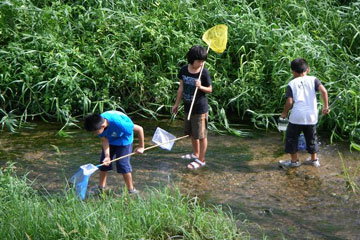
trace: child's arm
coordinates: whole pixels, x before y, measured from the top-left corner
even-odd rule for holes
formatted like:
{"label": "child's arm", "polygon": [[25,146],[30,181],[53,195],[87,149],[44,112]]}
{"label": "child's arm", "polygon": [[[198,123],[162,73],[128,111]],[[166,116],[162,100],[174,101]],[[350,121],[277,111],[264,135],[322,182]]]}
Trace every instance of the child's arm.
{"label": "child's arm", "polygon": [[101,137],[101,141],[103,152],[104,150],[104,155],[105,157],[103,161],[104,165],[107,166],[110,164],[110,148],[108,140],[106,137]]}
{"label": "child's arm", "polygon": [[199,90],[207,94],[212,93],[212,88],[211,81],[209,73],[207,69],[202,69],[204,70],[202,76],[196,82],[195,80],[195,85],[198,89]]}
{"label": "child's arm", "polygon": [[178,111],[178,107],[182,98],[183,90],[183,82],[184,81],[180,80],[180,85],[178,89],[177,94],[176,101],[172,109],[172,111],[175,115]]}
{"label": "child's arm", "polygon": [[288,113],[291,108],[293,104],[293,99],[292,97],[288,97],[286,100],[286,101],[283,111],[281,115],[281,118],[286,118]]}
{"label": "child's arm", "polygon": [[323,101],[323,103],[322,114],[325,115],[329,113],[330,111],[330,110],[328,106],[328,95],[327,91],[323,85],[320,85],[319,88],[320,94],[321,92],[321,97]]}
{"label": "child's arm", "polygon": [[212,85],[211,85],[208,87],[203,86],[201,85],[201,81],[196,81],[196,87],[198,87],[198,89],[205,93],[212,93]]}
{"label": "child's arm", "polygon": [[134,132],[138,135],[139,145],[135,150],[135,152],[140,153],[142,154],[144,151],[144,133],[143,129],[140,125],[134,124]]}

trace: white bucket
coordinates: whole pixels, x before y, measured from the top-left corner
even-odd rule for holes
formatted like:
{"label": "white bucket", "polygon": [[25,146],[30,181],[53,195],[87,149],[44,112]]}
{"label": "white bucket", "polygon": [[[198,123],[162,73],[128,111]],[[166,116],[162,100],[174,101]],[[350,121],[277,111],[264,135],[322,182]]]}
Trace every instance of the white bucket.
{"label": "white bucket", "polygon": [[278,126],[277,127],[279,131],[286,131],[287,127],[289,122],[288,119],[279,118]]}

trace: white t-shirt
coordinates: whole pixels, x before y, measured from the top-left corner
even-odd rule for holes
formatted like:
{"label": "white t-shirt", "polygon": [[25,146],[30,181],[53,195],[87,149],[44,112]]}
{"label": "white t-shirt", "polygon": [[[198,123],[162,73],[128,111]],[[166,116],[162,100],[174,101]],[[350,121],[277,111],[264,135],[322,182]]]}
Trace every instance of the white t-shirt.
{"label": "white t-shirt", "polygon": [[[313,76],[305,76],[296,78],[289,82],[288,87],[292,88],[291,89],[293,101],[293,106],[290,115],[289,120],[292,124],[307,125],[313,125],[317,124],[318,118],[317,100],[316,96],[316,92],[321,84],[317,78]],[[290,95],[287,92],[287,97]]]}

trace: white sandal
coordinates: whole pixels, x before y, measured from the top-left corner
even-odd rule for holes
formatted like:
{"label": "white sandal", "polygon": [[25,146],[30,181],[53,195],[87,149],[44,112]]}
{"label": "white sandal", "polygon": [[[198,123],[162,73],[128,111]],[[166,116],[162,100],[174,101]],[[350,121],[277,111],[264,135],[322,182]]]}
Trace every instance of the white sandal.
{"label": "white sandal", "polygon": [[200,159],[196,159],[188,165],[188,169],[194,170],[205,166],[206,164],[206,163],[199,160]]}
{"label": "white sandal", "polygon": [[181,156],[182,159],[189,159],[187,160],[197,159],[197,158],[193,153],[191,154],[186,154]]}

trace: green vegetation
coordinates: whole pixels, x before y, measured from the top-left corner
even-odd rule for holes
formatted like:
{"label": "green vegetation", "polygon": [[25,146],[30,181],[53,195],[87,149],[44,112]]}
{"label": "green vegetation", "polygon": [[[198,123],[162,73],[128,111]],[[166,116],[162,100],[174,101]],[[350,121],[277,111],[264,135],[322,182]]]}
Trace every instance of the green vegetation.
{"label": "green vegetation", "polygon": [[360,188],[357,184],[356,181],[356,177],[358,176],[359,168],[360,170],[360,165],[354,169],[353,174],[351,174],[350,167],[346,167],[345,162],[341,153],[339,151],[338,153],[342,164],[343,176],[343,177],[346,183],[346,189],[356,194],[359,192]]}
{"label": "green vegetation", "polygon": [[64,196],[56,195],[39,195],[29,184],[25,177],[20,179],[14,173],[11,166],[0,171],[0,202],[1,206],[0,213],[0,239],[7,239],[249,239],[249,234],[239,232],[233,217],[219,207],[205,208],[197,199],[182,196],[177,189],[150,190],[143,193],[145,197],[131,197],[127,195],[120,197],[106,195],[106,199],[93,198],[83,202],[70,192],[65,192]]}
{"label": "green vegetation", "polygon": [[229,26],[228,48],[221,56],[212,52],[206,64],[211,73],[214,91],[210,98],[212,128],[220,126],[242,137],[244,132],[234,130],[228,119],[233,123],[251,119],[254,126],[262,128],[274,127],[274,120],[282,110],[286,83],[291,79],[289,64],[292,59],[302,57],[307,59],[311,67],[311,73],[319,78],[329,91],[330,103],[338,94],[342,97],[333,108],[330,116],[321,119],[320,128],[331,133],[331,139],[351,140],[351,148],[359,150],[360,140],[359,116],[360,80],[359,70],[360,64],[360,0],[308,0],[302,1],[290,0],[278,1],[238,0],[184,1],[126,0],[117,1],[85,0],[68,1],[64,0],[9,0],[0,2],[0,124],[13,128],[38,115],[44,119],[56,118],[67,126],[73,124],[76,118],[89,112],[107,109],[121,109],[130,114],[139,114],[146,117],[170,117],[170,110],[176,94],[177,84],[176,74],[179,67],[185,63],[185,53],[194,44],[206,45],[201,41],[202,34],[213,25],[223,23]]}

